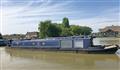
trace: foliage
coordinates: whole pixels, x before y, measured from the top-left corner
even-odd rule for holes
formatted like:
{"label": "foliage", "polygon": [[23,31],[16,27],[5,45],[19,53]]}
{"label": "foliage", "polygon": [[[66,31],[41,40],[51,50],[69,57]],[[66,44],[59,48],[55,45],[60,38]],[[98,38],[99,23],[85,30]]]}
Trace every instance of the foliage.
{"label": "foliage", "polygon": [[38,34],[40,34],[40,38],[44,38],[47,37],[47,33],[46,35],[48,28],[48,27],[51,22],[50,20],[45,20],[47,21],[42,22],[44,21],[40,22],[39,27],[40,28],[38,28],[40,33]]}
{"label": "foliage", "polygon": [[80,26],[74,25],[72,25],[70,26],[72,34],[73,35],[77,36],[81,34],[81,30]]}
{"label": "foliage", "polygon": [[83,26],[73,25],[69,25],[69,21],[68,18],[63,18],[63,20],[62,24],[53,23],[49,20],[44,21],[40,22],[38,29],[39,30],[40,38],[52,37],[67,36],[76,36],[83,35],[87,35],[91,34],[92,30],[90,27]]}
{"label": "foliage", "polygon": [[63,23],[63,27],[68,28],[70,27],[68,18],[64,17],[63,20],[62,25]]}
{"label": "foliage", "polygon": [[49,24],[47,32],[48,37],[55,37],[60,36],[61,30],[59,27],[54,24],[50,23],[52,24]]}
{"label": "foliage", "polygon": [[61,36],[67,37],[65,36],[71,36],[72,34],[70,29],[68,28],[62,28]]}
{"label": "foliage", "polygon": [[40,28],[38,28],[40,33],[38,34],[40,34],[40,38],[53,37],[59,36],[61,31],[61,29],[57,26],[55,26],[57,25],[50,22],[52,21],[49,20],[47,20],[43,22],[40,22],[39,27]]}
{"label": "foliage", "polygon": [[81,35],[90,35],[92,31],[93,30],[89,27],[83,26],[85,27],[80,27],[81,29]]}

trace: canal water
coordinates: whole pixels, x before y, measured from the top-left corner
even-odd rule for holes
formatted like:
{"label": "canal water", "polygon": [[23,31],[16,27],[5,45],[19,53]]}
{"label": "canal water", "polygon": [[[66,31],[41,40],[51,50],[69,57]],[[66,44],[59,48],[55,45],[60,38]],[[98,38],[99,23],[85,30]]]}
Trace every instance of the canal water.
{"label": "canal water", "polygon": [[[0,70],[120,70],[120,54],[81,54],[71,53],[55,52],[48,52],[32,50],[28,49],[30,50],[24,49],[10,49],[3,47],[1,47],[0,50]],[[120,46],[120,38],[98,38],[94,39],[94,44],[119,44]]]}

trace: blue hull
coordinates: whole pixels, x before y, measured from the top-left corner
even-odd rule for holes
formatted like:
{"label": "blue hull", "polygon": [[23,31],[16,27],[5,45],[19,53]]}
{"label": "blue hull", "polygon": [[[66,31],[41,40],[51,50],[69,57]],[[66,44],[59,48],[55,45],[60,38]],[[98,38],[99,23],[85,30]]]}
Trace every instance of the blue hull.
{"label": "blue hull", "polygon": [[14,48],[21,49],[31,49],[43,51],[50,51],[54,52],[52,51],[56,52],[60,51],[58,52],[69,52],[80,53],[93,54],[115,54],[115,52],[119,49],[116,47],[108,49],[102,49],[98,48],[98,50],[95,46],[95,49],[93,46],[91,50],[91,48],[85,49],[80,49],[66,48],[62,48],[64,49],[58,48],[34,48],[30,47],[32,48],[24,47],[9,47],[7,48],[12,48],[16,49]]}

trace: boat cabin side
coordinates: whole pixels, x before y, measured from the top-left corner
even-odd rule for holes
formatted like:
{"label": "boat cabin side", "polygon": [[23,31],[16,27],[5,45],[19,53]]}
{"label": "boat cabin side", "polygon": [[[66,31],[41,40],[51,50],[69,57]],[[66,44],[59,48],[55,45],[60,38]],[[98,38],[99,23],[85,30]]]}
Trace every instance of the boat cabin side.
{"label": "boat cabin side", "polygon": [[26,47],[28,47],[31,48],[29,47],[34,48],[87,48],[91,46],[91,42],[90,38],[63,38],[65,39],[61,38],[63,39],[45,39],[31,40],[18,40],[12,41],[11,46],[12,47],[24,47],[22,48]]}

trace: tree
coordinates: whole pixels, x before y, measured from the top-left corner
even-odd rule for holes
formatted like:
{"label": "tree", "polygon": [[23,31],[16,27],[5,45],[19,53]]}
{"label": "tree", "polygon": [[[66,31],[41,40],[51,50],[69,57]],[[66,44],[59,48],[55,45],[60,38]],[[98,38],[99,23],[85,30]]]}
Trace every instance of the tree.
{"label": "tree", "polygon": [[50,20],[48,20],[40,22],[38,29],[39,31],[40,36],[39,34],[40,38],[44,38],[49,36],[47,35],[48,27],[51,22]]}
{"label": "tree", "polygon": [[70,26],[72,35],[73,35],[77,36],[81,34],[81,30],[80,26],[74,25],[72,25]]}
{"label": "tree", "polygon": [[83,26],[85,27],[80,27],[81,29],[81,34],[84,35],[90,35],[92,33],[92,29],[89,27]]}
{"label": "tree", "polygon": [[60,36],[61,30],[57,25],[58,24],[53,23],[52,24],[50,20],[46,20],[48,21],[40,22],[38,30],[39,30],[40,38],[53,37],[55,37]]}
{"label": "tree", "polygon": [[48,37],[56,37],[60,36],[61,30],[58,26],[57,27],[55,23],[53,24],[49,24],[47,32]]}
{"label": "tree", "polygon": [[71,25],[70,27],[68,18],[63,18],[63,20],[62,24],[52,23],[51,20],[48,20],[40,22],[38,29],[39,30],[40,38],[52,37],[67,36],[75,36],[73,35],[77,36],[82,35],[87,35],[91,34],[92,30],[90,27],[83,26],[73,25]]}
{"label": "tree", "polygon": [[69,27],[69,22],[68,18],[64,17],[66,18],[63,18],[63,22],[62,23],[65,28],[69,28],[70,26]]}
{"label": "tree", "polygon": [[0,35],[0,39],[2,39],[3,38],[1,32]]}
{"label": "tree", "polygon": [[70,28],[62,28],[61,36],[66,36],[64,37],[68,36],[71,36],[72,34]]}

